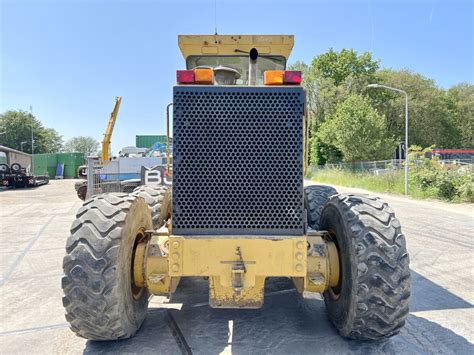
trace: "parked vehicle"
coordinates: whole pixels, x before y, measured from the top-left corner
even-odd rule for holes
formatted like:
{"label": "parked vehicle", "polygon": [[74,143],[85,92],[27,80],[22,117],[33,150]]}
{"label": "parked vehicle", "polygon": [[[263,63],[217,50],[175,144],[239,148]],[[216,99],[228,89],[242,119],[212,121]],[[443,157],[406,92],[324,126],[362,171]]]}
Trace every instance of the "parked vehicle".
{"label": "parked vehicle", "polygon": [[[327,186],[304,186],[304,175],[308,162],[307,145],[306,94],[301,84],[301,72],[285,69],[293,44],[293,36],[214,35],[205,36],[179,35],[179,45],[186,62],[187,70],[177,70],[177,83],[173,89],[173,160],[172,187],[156,185],[137,188],[134,193],[108,193],[95,195],[79,209],[67,242],[62,283],[67,320],[78,335],[91,340],[119,340],[133,337],[144,321],[151,295],[169,296],[175,292],[182,278],[192,277],[205,278],[209,283],[209,306],[215,308],[257,309],[263,306],[266,278],[287,277],[293,280],[296,290],[304,297],[314,298],[319,293],[324,298],[329,318],[343,337],[361,340],[378,340],[398,334],[409,312],[410,280],[409,260],[404,235],[392,209],[382,199],[368,195],[342,194]],[[302,328],[311,320],[307,317],[301,322]]]}
{"label": "parked vehicle", "polygon": [[7,188],[22,188],[33,187],[48,184],[49,182],[49,177],[45,176],[35,176],[28,173],[25,168],[21,167],[21,165],[17,163],[13,163],[10,167],[7,163],[2,163],[0,166],[0,186]]}

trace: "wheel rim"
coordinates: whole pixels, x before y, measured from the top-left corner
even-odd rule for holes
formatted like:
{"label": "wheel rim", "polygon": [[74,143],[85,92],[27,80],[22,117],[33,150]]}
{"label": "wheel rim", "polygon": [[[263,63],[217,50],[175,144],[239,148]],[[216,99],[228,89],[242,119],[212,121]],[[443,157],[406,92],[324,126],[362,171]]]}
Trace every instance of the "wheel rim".
{"label": "wheel rim", "polygon": [[143,243],[145,239],[145,235],[143,230],[140,230],[137,234],[134,239],[134,242],[132,250],[132,255],[130,268],[131,282],[131,289],[132,295],[135,300],[139,300],[142,296],[145,291],[146,287],[142,286],[142,287],[136,285],[134,274],[134,266],[137,248],[138,248],[139,244]]}
{"label": "wheel rim", "polygon": [[337,285],[333,287],[329,287],[328,292],[332,300],[337,301],[341,296],[342,289],[343,285],[343,272],[342,257],[337,238],[335,230],[332,229],[328,231],[329,235],[329,241],[333,242],[335,244],[338,254],[339,258],[339,271],[340,269],[338,283]]}

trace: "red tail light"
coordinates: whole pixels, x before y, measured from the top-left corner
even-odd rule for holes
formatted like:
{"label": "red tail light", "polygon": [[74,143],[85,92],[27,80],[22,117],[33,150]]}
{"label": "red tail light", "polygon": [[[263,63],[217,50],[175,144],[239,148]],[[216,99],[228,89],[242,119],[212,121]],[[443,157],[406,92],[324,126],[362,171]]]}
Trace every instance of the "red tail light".
{"label": "red tail light", "polygon": [[284,84],[293,84],[297,85],[301,84],[302,80],[302,75],[301,71],[285,71],[283,76],[283,80]]}
{"label": "red tail light", "polygon": [[193,70],[178,70],[176,71],[177,77],[177,83],[184,84],[191,84],[195,82],[195,75]]}

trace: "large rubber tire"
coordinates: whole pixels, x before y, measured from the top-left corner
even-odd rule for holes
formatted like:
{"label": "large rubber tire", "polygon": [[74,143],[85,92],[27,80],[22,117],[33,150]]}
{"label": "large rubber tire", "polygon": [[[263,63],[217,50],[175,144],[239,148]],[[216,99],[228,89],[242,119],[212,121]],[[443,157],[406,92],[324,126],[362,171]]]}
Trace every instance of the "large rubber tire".
{"label": "large rubber tire", "polygon": [[85,179],[87,178],[87,165],[81,165],[83,166],[79,166],[77,170],[77,177]]}
{"label": "large rubber tire", "polygon": [[170,209],[171,205],[166,203],[168,194],[167,192],[168,188],[164,186],[150,185],[141,185],[134,189],[132,195],[142,197],[145,201],[149,207],[152,218],[153,225],[154,229],[157,229],[164,225],[164,224],[169,217],[168,208]]}
{"label": "large rubber tire", "polygon": [[85,179],[84,181],[76,182],[75,184],[75,188],[78,198],[84,201],[85,201],[87,193],[87,182]]}
{"label": "large rubber tire", "polygon": [[145,288],[139,289],[133,284],[132,270],[133,260],[133,251],[135,244],[144,231],[152,227],[151,217],[147,206],[143,199],[123,193],[111,193],[96,196],[84,203],[77,213],[77,218],[71,226],[71,234],[67,241],[66,252],[63,262],[64,275],[62,279],[63,296],[63,304],[66,310],[66,318],[72,330],[80,336],[92,340],[112,340],[129,338],[135,334],[145,319],[149,295]]}
{"label": "large rubber tire", "polygon": [[12,173],[20,173],[22,168],[21,165],[17,163],[13,163],[12,165],[11,163],[10,169]]}
{"label": "large rubber tire", "polygon": [[385,338],[397,334],[404,323],[409,311],[410,281],[409,258],[406,247],[405,238],[401,231],[400,224],[392,209],[381,199],[367,195],[344,195],[340,194],[331,198],[322,211],[320,227],[329,232],[338,249],[340,261],[341,278],[338,285],[323,293],[330,319],[342,336],[360,340],[372,340]]}
{"label": "large rubber tire", "polygon": [[332,196],[338,194],[337,190],[332,187],[328,186],[320,185],[313,185],[305,187],[305,206],[307,213],[307,218],[308,224],[312,229],[317,230],[321,230],[320,225],[321,213],[324,207],[331,197]]}
{"label": "large rubber tire", "polygon": [[139,185],[139,183],[134,183],[132,184],[125,184],[121,185],[121,192],[126,193],[133,193],[133,192]]}
{"label": "large rubber tire", "polygon": [[0,163],[0,174],[6,174],[10,173],[10,167],[6,164],[2,163],[1,165]]}

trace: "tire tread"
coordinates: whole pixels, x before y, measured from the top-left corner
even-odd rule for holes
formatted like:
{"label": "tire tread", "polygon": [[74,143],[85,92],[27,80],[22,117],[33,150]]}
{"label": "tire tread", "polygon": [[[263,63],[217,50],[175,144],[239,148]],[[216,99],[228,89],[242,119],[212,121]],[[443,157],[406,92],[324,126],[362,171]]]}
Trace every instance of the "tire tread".
{"label": "tire tread", "polygon": [[321,214],[324,207],[331,197],[332,196],[338,194],[337,190],[330,186],[320,185],[312,185],[305,187],[305,201],[307,212],[307,216],[308,224],[312,229],[316,230],[320,230],[320,224]]}
{"label": "tire tread", "polygon": [[133,190],[132,195],[135,196],[142,197],[145,201],[149,207],[151,213],[153,225],[155,229],[159,228],[166,222],[162,220],[161,212],[162,206],[165,196],[168,187],[162,186],[142,185],[137,187]]}
{"label": "tire tread", "polygon": [[[63,261],[64,275],[62,279],[62,286],[64,294],[63,303],[66,310],[66,318],[70,325],[71,330],[82,337],[93,340],[106,340],[127,338],[133,335],[136,330],[124,325],[122,311],[120,307],[120,291],[117,284],[116,260],[120,246],[120,238],[110,238],[114,234],[119,235],[127,213],[136,197],[126,194],[116,193],[95,196],[84,204],[77,214],[77,218],[71,228],[71,233],[66,246],[66,255]],[[107,213],[102,210],[107,205]]]}
{"label": "tire tread", "polygon": [[349,317],[353,319],[352,323],[340,330],[343,335],[353,339],[364,340],[374,340],[389,337],[398,333],[405,323],[409,310],[410,288],[410,279],[409,260],[404,236],[401,231],[400,224],[393,211],[382,199],[369,195],[342,195],[332,196],[330,203],[335,204],[342,210],[352,231],[352,244],[356,253],[357,272],[355,286],[357,287],[354,305],[350,311],[354,313]]}

